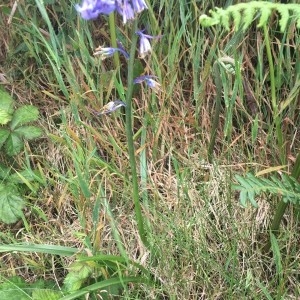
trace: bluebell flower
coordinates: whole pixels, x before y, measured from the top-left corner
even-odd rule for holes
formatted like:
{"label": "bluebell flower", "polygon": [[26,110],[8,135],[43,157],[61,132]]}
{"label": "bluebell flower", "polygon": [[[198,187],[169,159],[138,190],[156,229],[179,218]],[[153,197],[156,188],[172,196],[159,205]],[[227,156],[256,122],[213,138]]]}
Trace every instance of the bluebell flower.
{"label": "bluebell flower", "polygon": [[158,82],[153,79],[158,77],[151,75],[143,75],[134,79],[134,84],[139,84],[143,82],[144,82],[151,88],[156,92],[158,92],[160,90],[160,86],[161,86]]}
{"label": "bluebell flower", "polygon": [[160,36],[153,36],[142,33],[145,31],[143,30],[141,31],[137,31],[136,34],[139,35],[140,39],[140,47],[139,49],[140,57],[143,58],[149,53],[151,53],[152,49],[150,42],[150,39],[156,39],[162,37]]}
{"label": "bluebell flower", "polygon": [[92,19],[97,18],[99,14],[104,14],[108,15],[114,11],[115,11],[116,7],[116,1],[114,0],[83,0],[82,4],[81,6],[77,4],[75,6],[76,9],[80,14],[82,18],[88,20]]}
{"label": "bluebell flower", "polygon": [[81,15],[81,17],[87,20],[96,18],[100,14],[104,14],[108,15],[116,10],[123,18],[124,25],[127,21],[135,18],[136,14],[148,8],[144,0],[83,0],[81,5],[76,4],[75,8]]}
{"label": "bluebell flower", "polygon": [[116,2],[117,4],[116,9],[119,14],[123,17],[123,23],[126,24],[127,22],[127,20],[131,20],[134,19],[135,15],[133,8],[129,2],[128,0],[124,0],[120,1],[117,0]]}
{"label": "bluebell flower", "polygon": [[133,8],[136,13],[139,13],[145,9],[149,9],[148,8],[144,0],[131,0]]}
{"label": "bluebell flower", "polygon": [[100,55],[101,60],[103,60],[109,57],[113,56],[114,53],[118,51],[122,53],[125,57],[127,59],[129,59],[129,54],[123,49],[125,48],[121,48],[105,47],[101,47],[101,46],[97,48],[93,54],[96,55]]}
{"label": "bluebell flower", "polygon": [[114,100],[116,101],[112,101],[108,102],[104,107],[103,106],[99,112],[97,112],[97,115],[101,115],[108,114],[114,111],[123,106],[126,107],[126,105],[123,101],[119,100]]}

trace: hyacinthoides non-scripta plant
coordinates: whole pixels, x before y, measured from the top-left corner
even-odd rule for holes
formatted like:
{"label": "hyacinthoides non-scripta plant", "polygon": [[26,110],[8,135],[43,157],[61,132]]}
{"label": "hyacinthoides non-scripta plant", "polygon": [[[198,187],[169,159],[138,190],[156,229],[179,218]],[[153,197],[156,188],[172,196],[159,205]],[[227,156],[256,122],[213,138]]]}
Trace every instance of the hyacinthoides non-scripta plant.
{"label": "hyacinthoides non-scripta plant", "polygon": [[[100,55],[101,60],[114,55],[115,62],[115,66],[119,67],[119,61],[117,53],[122,54],[128,61],[127,86],[126,99],[125,103],[117,99],[108,103],[99,111],[98,115],[108,114],[114,111],[120,107],[125,106],[126,116],[126,133],[131,170],[133,189],[133,197],[135,208],[135,213],[140,236],[145,246],[149,247],[148,240],[145,231],[140,202],[137,172],[133,139],[132,118],[132,97],[134,84],[140,84],[144,82],[156,92],[160,86],[154,75],[142,75],[133,79],[134,62],[138,38],[140,43],[139,48],[139,54],[141,59],[151,52],[151,47],[150,40],[159,37],[154,37],[147,34],[142,30],[138,30],[138,26],[137,15],[143,11],[149,8],[144,0],[83,0],[81,4],[76,4],[76,9],[80,14],[83,19],[89,20],[97,18],[100,14],[109,15],[110,30],[112,47],[100,47],[95,50],[94,55]],[[116,40],[116,33],[114,21],[114,13],[116,12],[121,16],[124,24],[130,23],[132,30],[131,47],[129,55],[121,44]]]}

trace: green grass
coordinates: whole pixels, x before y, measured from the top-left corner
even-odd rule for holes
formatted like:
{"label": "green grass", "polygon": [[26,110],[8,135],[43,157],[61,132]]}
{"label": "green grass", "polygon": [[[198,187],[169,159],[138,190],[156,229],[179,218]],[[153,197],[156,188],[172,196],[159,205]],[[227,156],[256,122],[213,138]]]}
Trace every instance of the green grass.
{"label": "green grass", "polygon": [[[291,173],[293,164],[300,149],[300,126],[299,101],[296,88],[300,79],[300,37],[292,27],[286,34],[280,33],[276,16],[269,22],[268,30],[274,64],[276,95],[279,105],[286,104],[280,113],[285,150],[278,148],[276,127],[273,123],[270,78],[264,31],[253,26],[245,33],[227,32],[220,27],[203,28],[198,23],[199,16],[214,6],[221,7],[223,3],[167,0],[151,2],[154,17],[144,12],[139,21],[153,35],[164,34],[163,39],[153,42],[153,54],[144,61],[137,60],[134,72],[139,76],[143,71],[157,75],[162,89],[156,94],[144,87],[134,87],[132,112],[140,197],[147,238],[152,246],[146,249],[139,235],[132,196],[132,184],[126,138],[124,111],[118,111],[109,116],[96,117],[92,112],[126,92],[126,62],[120,57],[121,69],[115,71],[113,58],[101,61],[92,55],[94,49],[100,45],[110,46],[108,18],[102,17],[90,22],[82,22],[68,1],[61,1],[61,7],[52,3],[38,8],[34,1],[19,2],[10,26],[6,25],[13,1],[1,10],[0,26],[8,30],[1,31],[0,70],[8,80],[2,84],[13,96],[18,106],[32,104],[38,107],[40,112],[39,124],[46,133],[44,138],[25,144],[25,151],[14,159],[16,165],[40,170],[43,180],[37,193],[26,193],[27,206],[24,212],[25,219],[11,225],[0,224],[0,266],[0,283],[9,282],[12,276],[20,276],[29,284],[38,280],[53,281],[57,291],[61,288],[73,262],[83,256],[92,257],[93,273],[83,285],[98,290],[114,281],[123,292],[118,298],[131,299],[296,299],[300,298],[299,279],[299,224],[296,207],[288,207],[279,235],[271,237],[271,253],[263,253],[260,248],[269,238],[268,229],[280,197],[264,194],[257,198],[259,209],[241,207],[238,194],[231,188],[236,173],[242,175],[249,171],[256,172],[271,167],[285,164],[284,172]],[[214,118],[216,90],[212,67],[215,61],[226,56],[235,59],[235,76],[221,71],[222,95],[220,121],[217,128],[212,163],[208,163],[208,152]],[[126,48],[130,47],[130,31],[117,16],[117,36]],[[100,254],[121,257],[123,262],[117,266],[99,264],[96,257]],[[20,248],[8,245],[21,243],[36,244],[23,253]],[[0,153],[0,162],[7,162],[4,155]],[[118,293],[118,289],[111,286],[111,293]],[[88,299],[96,299],[92,291]],[[125,284],[132,277],[133,284]],[[74,295],[67,299],[76,299]]]}

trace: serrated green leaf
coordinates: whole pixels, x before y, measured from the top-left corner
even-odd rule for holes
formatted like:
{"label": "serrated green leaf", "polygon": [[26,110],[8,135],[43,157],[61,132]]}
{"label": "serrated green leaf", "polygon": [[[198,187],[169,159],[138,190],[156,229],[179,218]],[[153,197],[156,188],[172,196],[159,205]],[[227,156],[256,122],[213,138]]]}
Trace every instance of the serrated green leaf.
{"label": "serrated green leaf", "polygon": [[0,87],[0,124],[5,124],[11,120],[12,114],[14,110],[13,107],[14,102],[10,94],[5,91]]}
{"label": "serrated green leaf", "polygon": [[36,180],[40,182],[42,181],[40,174],[38,171],[33,171],[29,169],[28,169],[17,172],[16,172],[9,176],[9,180],[13,183],[17,183],[16,184],[20,183],[24,183],[24,180],[31,182]]}
{"label": "serrated green leaf", "polygon": [[[7,224],[14,223],[23,215],[22,210],[25,204],[23,199],[21,198],[16,185],[8,183],[6,184],[1,183],[0,186],[0,221],[5,223]],[[2,298],[0,297],[0,299],[4,299]]]}
{"label": "serrated green leaf", "polygon": [[17,284],[10,282],[6,282],[0,285],[0,299],[3,300],[31,300],[31,298],[21,287],[27,285],[24,283]]}
{"label": "serrated green leaf", "polygon": [[3,125],[7,124],[10,120],[11,122],[12,116],[12,114],[11,114],[6,111],[2,109],[0,109],[0,124]]}
{"label": "serrated green leaf", "polygon": [[10,173],[10,171],[11,169],[7,167],[0,163],[0,179],[7,179]]}
{"label": "serrated green leaf", "polygon": [[63,295],[62,292],[56,290],[46,289],[34,289],[32,293],[32,300],[56,300],[61,299]]}
{"label": "serrated green leaf", "polygon": [[78,262],[78,261],[73,263],[70,267],[70,271],[66,277],[64,281],[64,285],[67,291],[70,292],[78,290],[82,285],[89,277],[92,273],[93,269],[92,265],[94,265],[90,262]]}
{"label": "serrated green leaf", "polygon": [[22,139],[17,135],[12,132],[7,139],[5,146],[5,150],[8,155],[11,156],[18,155],[16,154],[20,153],[24,146],[24,143]]}
{"label": "serrated green leaf", "polygon": [[41,136],[42,136],[43,132],[42,129],[39,128],[35,126],[21,126],[14,130],[14,133],[16,133],[21,137],[27,140],[29,140],[37,138]]}
{"label": "serrated green leaf", "polygon": [[5,128],[1,128],[0,131],[0,149],[6,141],[10,134],[10,131],[9,130]]}
{"label": "serrated green leaf", "polygon": [[24,105],[16,110],[13,115],[13,117],[10,126],[13,131],[16,127],[17,127],[30,122],[36,121],[38,118],[39,113],[37,108],[35,106],[29,105]]}

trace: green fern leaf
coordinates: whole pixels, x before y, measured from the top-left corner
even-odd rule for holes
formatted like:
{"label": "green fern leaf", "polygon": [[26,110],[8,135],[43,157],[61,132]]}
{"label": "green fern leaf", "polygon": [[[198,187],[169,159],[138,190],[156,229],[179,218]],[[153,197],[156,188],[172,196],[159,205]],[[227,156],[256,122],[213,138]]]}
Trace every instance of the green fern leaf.
{"label": "green fern leaf", "polygon": [[261,13],[258,25],[257,26],[258,28],[262,27],[266,24],[267,24],[269,18],[272,12],[272,9],[268,7],[266,7],[260,11]]}
{"label": "green fern leaf", "polygon": [[244,10],[243,13],[243,23],[242,30],[245,31],[247,30],[253,21],[256,11],[255,7],[250,6]]}
{"label": "green fern leaf", "polygon": [[235,30],[238,30],[242,25],[242,30],[244,31],[249,28],[249,27],[254,20],[256,15],[256,13],[260,12],[260,17],[259,22],[257,26],[260,27],[266,25],[273,10],[274,11],[278,11],[280,15],[279,25],[282,32],[286,29],[290,19],[291,18],[295,19],[297,28],[300,28],[300,4],[289,4],[275,3],[263,1],[251,1],[247,3],[241,3],[229,6],[225,9],[215,8],[215,10],[209,10],[211,16],[204,15],[200,16],[199,21],[201,25],[206,27],[215,25],[220,24],[229,30],[229,25],[230,15],[232,18],[235,26]]}
{"label": "green fern leaf", "polygon": [[230,29],[229,24],[230,18],[230,14],[225,10],[218,8],[217,9],[216,14],[220,16],[220,19],[221,23],[225,29],[229,31]]}
{"label": "green fern leaf", "polygon": [[234,10],[230,13],[232,13],[233,21],[234,19],[235,28],[236,30],[240,28],[242,17],[241,13],[238,11]]}
{"label": "green fern leaf", "polygon": [[294,178],[285,174],[283,174],[280,178],[276,176],[271,176],[270,179],[257,177],[250,173],[249,173],[244,177],[237,175],[235,177],[239,184],[233,185],[233,189],[240,191],[240,201],[241,205],[246,206],[248,199],[254,207],[258,207],[254,197],[263,192],[267,192],[273,194],[281,195],[285,202],[290,202],[295,204],[300,203],[300,183]]}
{"label": "green fern leaf", "polygon": [[290,18],[290,15],[288,10],[287,9],[283,9],[284,7],[282,6],[281,8],[279,5],[278,9],[277,9],[281,16],[281,17],[280,21],[279,19],[280,31],[283,32],[287,26],[288,22]]}

